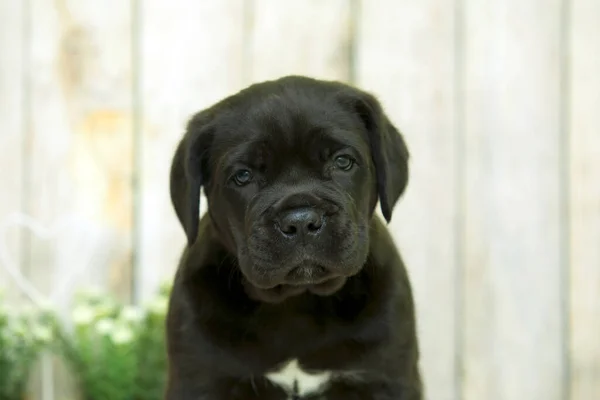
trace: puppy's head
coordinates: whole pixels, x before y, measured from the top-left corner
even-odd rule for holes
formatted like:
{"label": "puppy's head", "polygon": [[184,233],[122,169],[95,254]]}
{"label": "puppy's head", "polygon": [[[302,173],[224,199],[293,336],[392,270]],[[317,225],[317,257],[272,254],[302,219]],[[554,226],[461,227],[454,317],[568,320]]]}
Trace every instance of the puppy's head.
{"label": "puppy's head", "polygon": [[195,115],[188,124],[187,131],[176,152],[171,169],[171,198],[178,217],[186,233],[190,247],[196,242],[198,231],[200,190],[203,186],[209,202],[209,212],[214,228],[223,244],[237,259],[249,294],[257,300],[276,301],[307,291],[326,296],[338,290],[347,278],[359,272],[367,259],[369,244],[369,222],[379,199],[383,216],[389,221],[395,204],[405,188],[408,180],[408,151],[402,137],[384,114],[380,105],[373,96],[340,83],[319,81],[300,77],[288,77],[254,85]]}

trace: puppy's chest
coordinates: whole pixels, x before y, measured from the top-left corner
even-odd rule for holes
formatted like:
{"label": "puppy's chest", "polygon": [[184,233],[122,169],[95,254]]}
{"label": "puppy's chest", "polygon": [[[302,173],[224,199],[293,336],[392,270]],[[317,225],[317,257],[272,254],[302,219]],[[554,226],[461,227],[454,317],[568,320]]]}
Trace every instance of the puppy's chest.
{"label": "puppy's chest", "polygon": [[274,384],[279,386],[285,390],[289,395],[291,400],[295,396],[304,396],[312,394],[319,394],[325,390],[333,375],[332,371],[321,371],[314,373],[309,373],[301,367],[297,359],[292,359],[287,362],[280,368],[265,375],[266,378]]}

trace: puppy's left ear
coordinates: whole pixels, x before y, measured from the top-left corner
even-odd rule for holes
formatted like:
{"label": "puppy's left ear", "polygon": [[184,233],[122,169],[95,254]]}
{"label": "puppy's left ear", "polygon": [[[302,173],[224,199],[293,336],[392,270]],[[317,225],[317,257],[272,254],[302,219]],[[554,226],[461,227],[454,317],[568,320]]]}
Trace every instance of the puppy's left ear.
{"label": "puppy's left ear", "polygon": [[180,222],[186,234],[189,247],[195,242],[198,232],[200,209],[200,200],[201,188],[207,184],[209,176],[208,165],[209,150],[213,135],[213,130],[208,112],[199,112],[188,122],[186,132],[175,151],[170,172],[170,191],[171,201]]}
{"label": "puppy's left ear", "polygon": [[382,213],[387,222],[390,222],[394,206],[407,187],[409,175],[409,152],[402,135],[385,114],[378,100],[369,93],[353,89],[354,93],[352,102],[354,111],[359,115],[368,132],[373,162],[376,170],[377,189]]}

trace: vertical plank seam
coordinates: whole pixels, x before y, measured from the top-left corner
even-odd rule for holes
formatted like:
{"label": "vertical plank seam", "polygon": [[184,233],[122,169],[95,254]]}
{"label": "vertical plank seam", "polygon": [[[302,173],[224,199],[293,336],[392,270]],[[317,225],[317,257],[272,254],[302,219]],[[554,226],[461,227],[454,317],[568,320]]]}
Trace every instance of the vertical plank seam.
{"label": "vertical plank seam", "polygon": [[560,189],[561,193],[560,210],[560,239],[561,291],[561,323],[562,327],[561,338],[563,342],[562,351],[562,378],[563,382],[562,389],[562,399],[567,400],[571,399],[571,323],[571,283],[570,270],[571,248],[570,204],[571,182],[570,176],[571,168],[570,144],[571,98],[571,87],[570,76],[571,68],[570,61],[571,7],[570,0],[561,0],[560,19],[560,42],[559,46],[560,64],[559,98],[560,116],[560,135],[558,144],[561,150],[560,157]]}
{"label": "vertical plank seam", "polygon": [[465,4],[463,0],[454,0],[454,88],[454,102],[455,172],[455,261],[455,279],[454,283],[455,297],[454,301],[455,305],[454,317],[455,321],[454,387],[454,399],[461,400],[464,396],[463,390],[464,344],[464,327],[465,323],[464,306],[464,296],[466,233],[464,220],[466,215],[466,168],[465,161],[466,149],[465,126],[466,100],[464,70],[466,50],[464,32],[464,11]]}
{"label": "vertical plank seam", "polygon": [[347,64],[348,62],[347,71],[348,74],[347,78],[349,84],[356,85],[357,83],[357,68],[358,46],[357,42],[358,38],[360,15],[361,5],[359,0],[348,0],[350,9],[349,16],[347,56]]}
{"label": "vertical plank seam", "polygon": [[[32,89],[31,76],[32,64],[31,60],[32,46],[31,16],[32,12],[31,0],[24,0],[21,4],[22,21],[21,32],[22,37],[21,66],[23,70],[21,86],[22,86],[21,111],[22,115],[21,126],[21,167],[22,179],[20,183],[20,198],[19,200],[21,211],[28,215],[32,212],[31,203],[31,195],[32,167],[33,159],[29,156],[29,152],[33,139],[32,108]],[[25,276],[30,276],[31,270],[31,237],[21,229],[18,234],[18,249],[21,254],[20,261],[20,268]]]}
{"label": "vertical plank seam", "polygon": [[243,3],[243,7],[242,52],[243,52],[242,57],[243,67],[241,73],[241,79],[243,86],[251,84],[253,73],[253,65],[252,58],[254,41],[253,38],[253,28],[255,20],[256,5],[254,0],[245,0]]}
{"label": "vertical plank seam", "polygon": [[131,71],[132,80],[131,84],[132,132],[133,137],[132,156],[133,169],[131,186],[132,194],[132,225],[131,252],[130,297],[133,303],[137,304],[141,299],[141,291],[139,285],[144,283],[142,275],[143,267],[140,263],[140,252],[143,232],[141,224],[142,202],[142,188],[143,142],[142,121],[143,111],[142,88],[143,70],[141,37],[143,33],[141,20],[142,16],[141,10],[142,4],[139,0],[131,0],[130,30],[131,40]]}

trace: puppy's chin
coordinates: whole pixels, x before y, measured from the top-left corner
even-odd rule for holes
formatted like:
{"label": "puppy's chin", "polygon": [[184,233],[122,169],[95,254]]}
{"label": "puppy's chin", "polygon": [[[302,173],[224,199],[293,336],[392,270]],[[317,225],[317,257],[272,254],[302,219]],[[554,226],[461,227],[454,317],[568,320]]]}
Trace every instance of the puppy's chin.
{"label": "puppy's chin", "polygon": [[310,253],[307,249],[297,250],[286,256],[282,257],[280,253],[261,253],[244,245],[238,248],[238,265],[244,277],[244,287],[250,298],[258,301],[275,303],[280,302],[290,297],[306,293],[321,296],[328,296],[333,294],[343,287],[347,279],[359,273],[367,261],[368,249],[368,241],[356,241],[351,245],[345,246],[344,251],[337,251],[326,255]]}
{"label": "puppy's chin", "polygon": [[333,294],[343,287],[347,278],[343,276],[336,276],[316,284],[302,284],[298,285],[292,284],[280,284],[270,288],[261,288],[254,285],[245,278],[244,285],[246,292],[250,298],[256,301],[271,303],[279,303],[291,297],[300,295],[305,293],[309,293],[321,296],[328,296]]}
{"label": "puppy's chin", "polygon": [[243,282],[246,293],[251,299],[262,302],[279,303],[291,297],[306,294],[321,296],[328,296],[332,295],[341,289],[349,278],[359,273],[365,262],[358,262],[352,265],[346,264],[342,271],[324,267],[306,260],[291,268],[282,268],[261,270],[254,265],[244,267],[244,263],[240,263],[240,268],[244,277]]}

